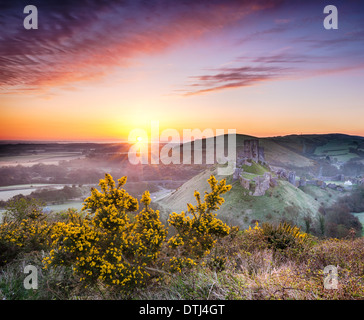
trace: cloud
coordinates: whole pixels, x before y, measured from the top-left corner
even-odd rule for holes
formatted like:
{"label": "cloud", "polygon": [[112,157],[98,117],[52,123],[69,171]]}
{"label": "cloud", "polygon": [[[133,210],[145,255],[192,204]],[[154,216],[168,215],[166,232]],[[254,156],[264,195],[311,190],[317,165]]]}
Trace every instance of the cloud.
{"label": "cloud", "polygon": [[254,57],[239,57],[234,61],[241,63],[241,61],[247,62],[247,65],[245,65],[234,67],[226,67],[215,69],[210,69],[213,73],[196,76],[192,76],[189,78],[192,82],[184,92],[182,90],[182,95],[186,96],[190,96],[208,93],[227,89],[249,87],[249,86],[258,85],[264,82],[282,79],[292,74],[293,72],[299,69],[295,66],[291,65],[291,63],[297,63],[306,61],[305,57],[297,57],[288,53],[275,54],[277,55]]}
{"label": "cloud", "polygon": [[355,6],[351,7],[340,6],[342,12],[348,15],[342,15],[339,31],[335,33],[324,29],[322,24],[323,20],[322,8],[317,3],[311,3],[314,10],[300,10],[289,18],[283,18],[294,9],[299,9],[292,2],[285,8],[280,7],[270,15],[262,12],[259,18],[254,16],[255,20],[249,20],[250,27],[235,43],[237,52],[241,50],[245,54],[230,60],[237,67],[228,69],[219,67],[214,69],[201,71],[200,75],[195,75],[188,78],[188,82],[184,87],[184,91],[179,89],[177,93],[187,96],[199,95],[232,88],[236,89],[263,84],[269,81],[300,79],[318,76],[352,71],[363,68],[364,48],[364,30],[361,24],[362,14],[356,14]]}
{"label": "cloud", "polygon": [[282,52],[284,53],[279,53],[271,55],[262,56],[250,57],[245,56],[239,57],[235,60],[238,61],[247,61],[253,63],[279,64],[292,63],[294,64],[299,63],[304,63],[311,59],[308,55],[297,54]]}
{"label": "cloud", "polygon": [[289,80],[346,72],[361,69],[364,67],[362,60],[353,59],[349,60],[344,56],[339,59],[335,56],[323,55],[296,54],[288,49],[281,52],[269,55],[253,56],[240,56],[233,61],[241,65],[229,68],[225,67],[206,70],[211,72],[200,75],[188,77],[191,83],[185,85],[185,89],[176,90],[180,95],[187,96],[191,96],[215,92],[227,89],[235,89],[259,85],[269,81],[273,81],[291,79]]}
{"label": "cloud", "polygon": [[[285,38],[293,30],[299,30],[312,24],[312,20],[306,21],[289,15],[290,11],[302,13],[299,8],[289,2],[278,0],[205,0],[201,1],[189,0],[172,1],[168,0],[129,0],[101,1],[93,0],[63,1],[51,0],[45,1],[33,0],[32,4],[37,6],[39,17],[39,30],[24,30],[23,25],[23,10],[28,1],[24,0],[15,0],[0,4],[0,87],[1,93],[43,91],[56,87],[62,88],[79,82],[94,81],[109,75],[118,67],[126,68],[135,63],[140,56],[156,54],[184,42],[209,34],[213,35],[223,29],[243,22],[245,37],[241,37],[240,46],[248,42],[258,45],[272,39]],[[235,62],[239,64],[234,70],[216,68],[202,75],[188,78],[194,82],[188,89],[194,88],[199,90],[185,90],[187,95],[202,93],[227,88],[248,86],[283,77],[292,70],[299,69],[308,61],[320,61],[317,57],[294,53],[286,54],[259,55],[252,57],[238,57]],[[299,34],[290,39],[291,43],[298,42],[313,50],[354,43],[355,39],[362,42],[363,36],[362,29],[337,38],[307,37],[307,34]],[[317,13],[317,20],[322,26],[322,7]],[[248,28],[251,21],[256,21],[256,25],[263,25],[256,29]],[[291,7],[287,12],[280,13],[279,9],[284,8],[288,2]],[[251,69],[246,69],[245,61]]]}
{"label": "cloud", "polygon": [[24,30],[23,25],[23,9],[27,2],[15,0],[12,4],[1,4],[0,23],[6,26],[0,37],[0,90],[7,92],[15,90],[37,91],[56,86],[61,86],[76,82],[87,81],[103,77],[113,71],[115,66],[128,67],[140,54],[154,54],[183,41],[217,30],[228,24],[240,19],[251,12],[274,6],[276,1],[260,0],[252,5],[250,1],[225,1],[221,0],[203,1],[170,1],[166,0],[156,1],[131,0],[127,1],[98,1],[94,0],[60,1],[51,0],[44,2],[34,0],[32,4],[38,6],[39,30]]}

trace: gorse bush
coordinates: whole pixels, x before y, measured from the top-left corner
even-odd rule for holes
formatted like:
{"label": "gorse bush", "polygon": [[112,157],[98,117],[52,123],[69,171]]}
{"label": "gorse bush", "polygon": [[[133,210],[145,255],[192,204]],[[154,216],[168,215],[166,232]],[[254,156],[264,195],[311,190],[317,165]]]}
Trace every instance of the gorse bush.
{"label": "gorse bush", "polygon": [[[84,211],[69,210],[61,216],[45,215],[35,203],[14,203],[0,227],[0,299],[18,298],[23,299],[135,298],[159,299],[163,298],[188,299],[364,299],[364,263],[363,238],[342,240],[334,239],[321,240],[304,232],[300,228],[284,223],[277,225],[265,223],[240,231],[238,227],[230,227],[217,218],[216,212],[224,202],[222,195],[232,188],[224,180],[218,181],[212,175],[208,180],[211,190],[205,192],[203,200],[199,192],[195,191],[196,204],[187,204],[187,212],[169,214],[168,227],[162,224],[158,210],[151,209],[151,196],[146,190],[139,201],[124,190],[126,176],[116,181],[107,173],[99,184],[100,190],[92,189],[91,194],[84,202]],[[39,267],[39,290],[27,292],[18,280],[23,274],[23,266],[30,263]],[[323,286],[323,269],[328,265],[338,266],[339,284],[337,290],[326,290]],[[168,232],[174,235],[167,238]]]}
{"label": "gorse bush", "polygon": [[279,226],[275,226],[271,224],[265,223],[262,224],[262,232],[268,244],[271,248],[279,250],[283,250],[289,247],[295,247],[300,245],[304,243],[308,238],[308,234],[301,231],[299,227],[291,225],[285,222],[278,225]]}
{"label": "gorse bush", "polygon": [[263,249],[267,248],[272,249],[275,254],[279,253],[284,255],[288,254],[292,254],[303,249],[305,245],[309,244],[310,236],[306,233],[301,231],[299,227],[291,225],[285,222],[275,225],[268,223],[264,223],[260,226],[258,222],[257,222],[254,228],[248,227],[250,228],[244,232],[248,235],[244,240],[250,243],[249,247]]}
{"label": "gorse bush", "polygon": [[[33,251],[48,250],[50,243],[50,237],[52,230],[52,226],[45,221],[46,216],[36,207],[32,207],[31,210],[24,210],[20,212],[22,214],[17,214],[15,210],[10,212],[11,214],[6,215],[2,224],[0,224],[0,266],[10,262],[22,253],[28,253]],[[22,203],[20,207],[25,208]]]}
{"label": "gorse bush", "polygon": [[9,200],[6,209],[5,213],[3,215],[3,223],[13,221],[18,222],[24,219],[33,218],[35,221],[34,213],[39,214],[39,217],[45,217],[41,215],[44,204],[42,201],[36,199],[30,198],[20,198],[16,200]]}
{"label": "gorse bush", "polygon": [[201,197],[199,192],[195,191],[194,195],[198,205],[187,204],[189,216],[184,212],[171,214],[168,221],[177,231],[176,235],[170,238],[168,242],[170,248],[175,249],[177,255],[191,259],[198,259],[209,254],[211,250],[219,239],[228,235],[231,229],[219,219],[216,218],[216,213],[214,213],[225,200],[220,196],[231,189],[231,185],[226,185],[225,179],[219,182],[212,175],[208,181],[212,192],[205,192],[204,201],[201,201]]}
{"label": "gorse bush", "polygon": [[85,199],[83,209],[88,211],[84,215],[69,209],[67,219],[55,221],[51,218],[47,220],[37,203],[26,199],[20,199],[19,203],[14,202],[0,227],[0,256],[2,265],[8,263],[20,253],[44,250],[47,254],[43,261],[45,268],[67,267],[72,269],[75,276],[87,286],[100,285],[116,287],[126,291],[145,285],[151,277],[164,272],[188,270],[197,265],[199,259],[208,255],[218,240],[229,234],[230,228],[216,217],[215,212],[224,201],[221,195],[230,189],[224,180],[218,182],[212,175],[208,181],[212,192],[206,192],[203,203],[199,193],[195,192],[197,205],[188,204],[189,217],[183,212],[179,214],[175,213],[170,215],[169,222],[178,232],[167,242],[168,229],[161,222],[158,210],[153,210],[150,206],[151,200],[149,191],[145,191],[140,200],[141,209],[137,199],[128,194],[124,188],[127,178],[123,177],[115,183],[111,175],[107,174],[99,181],[100,191],[95,188],[91,189],[91,196]]}
{"label": "gorse bush", "polygon": [[[177,229],[177,234],[168,241],[169,248],[172,252],[172,259],[164,257],[157,261],[167,237],[167,228],[160,222],[159,212],[150,208],[150,195],[148,191],[144,193],[140,201],[144,207],[140,212],[136,213],[139,208],[139,202],[122,188],[126,182],[126,177],[121,178],[116,185],[112,177],[106,173],[105,178],[100,181],[101,192],[96,189],[92,189],[91,196],[84,201],[84,208],[91,211],[84,219],[71,213],[67,222],[58,222],[53,227],[52,244],[53,248],[44,260],[46,267],[64,265],[72,266],[74,271],[84,283],[93,285],[100,282],[108,286],[115,286],[127,290],[144,285],[151,276],[151,272],[158,271],[155,267],[165,268],[169,271],[180,271],[190,268],[197,264],[194,260],[208,254],[218,239],[229,234],[229,227],[216,218],[214,212],[224,202],[220,195],[230,189],[223,179],[219,184],[213,176],[208,180],[211,187],[211,192],[205,194],[205,202],[201,202],[199,193],[195,192],[197,206],[188,205],[188,211],[193,217],[186,216],[184,212],[180,214],[174,213],[170,216],[169,223]],[[165,260],[169,260],[167,265],[163,264]]]}
{"label": "gorse bush", "polygon": [[152,210],[149,206],[151,200],[148,190],[143,195],[141,201],[144,206],[143,210],[135,214],[132,219],[128,216],[139,208],[138,201],[130,195],[122,188],[126,181],[126,177],[119,179],[117,187],[111,176],[106,174],[105,179],[100,181],[101,193],[94,188],[90,197],[85,200],[85,207],[92,212],[83,219],[77,219],[71,216],[68,223],[57,223],[54,228],[53,241],[54,249],[50,252],[50,256],[44,259],[46,266],[72,265],[74,272],[87,284],[94,284],[101,282],[107,286],[117,286],[121,289],[131,288],[145,284],[150,274],[147,270],[157,258],[167,234],[166,228],[160,223],[159,212]]}

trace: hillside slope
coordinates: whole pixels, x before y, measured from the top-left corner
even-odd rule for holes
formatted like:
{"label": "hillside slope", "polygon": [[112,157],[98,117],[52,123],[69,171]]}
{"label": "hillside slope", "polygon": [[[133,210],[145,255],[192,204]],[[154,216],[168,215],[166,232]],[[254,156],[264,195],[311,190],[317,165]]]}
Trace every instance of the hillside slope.
{"label": "hillside slope", "polygon": [[[310,175],[312,178],[322,174],[329,176],[333,176],[342,173],[348,175],[364,175],[364,137],[353,136],[340,134],[300,135],[294,135],[262,138],[258,138],[246,135],[236,134],[236,154],[243,152],[245,140],[255,139],[259,140],[259,146],[264,147],[265,159],[271,166],[280,167],[290,170],[294,170],[299,175]],[[191,144],[191,158],[193,163],[194,151],[198,151],[197,154],[201,152],[204,164],[207,148],[216,147],[216,140],[212,141],[215,137],[205,139],[197,140]],[[224,143],[225,155],[227,155],[228,135],[224,134]],[[175,147],[180,149],[181,161],[182,163],[182,154],[185,144],[182,144]]]}
{"label": "hillside slope", "polygon": [[288,182],[283,180],[278,180],[278,185],[269,189],[263,196],[255,197],[248,194],[247,190],[242,187],[239,181],[232,181],[232,176],[221,176],[217,175],[217,168],[213,166],[192,178],[185,183],[170,195],[157,202],[159,208],[164,216],[169,212],[176,212],[187,211],[187,203],[196,204],[193,194],[195,189],[202,194],[206,191],[210,190],[207,180],[212,174],[219,180],[226,178],[228,184],[232,184],[232,189],[224,195],[225,202],[217,213],[219,218],[226,222],[244,227],[251,225],[256,220],[263,221],[278,222],[284,220],[304,227],[304,217],[310,217],[313,223],[317,222],[319,211],[321,205],[320,200],[314,193],[309,194],[304,192],[300,189],[295,187]]}

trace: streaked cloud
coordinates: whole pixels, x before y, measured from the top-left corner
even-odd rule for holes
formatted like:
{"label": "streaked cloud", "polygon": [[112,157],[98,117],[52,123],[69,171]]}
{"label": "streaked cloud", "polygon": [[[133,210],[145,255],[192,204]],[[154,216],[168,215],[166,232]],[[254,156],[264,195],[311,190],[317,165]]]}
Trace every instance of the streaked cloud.
{"label": "streaked cloud", "polygon": [[6,28],[0,38],[0,72],[1,80],[0,89],[4,92],[16,90],[20,91],[43,90],[53,86],[60,86],[76,82],[92,80],[110,74],[115,66],[127,67],[139,56],[145,54],[154,54],[176,44],[222,28],[249,13],[276,5],[277,1],[255,1],[252,5],[251,1],[172,1],[114,1],[110,2],[86,0],[80,0],[76,2],[54,1],[41,2],[36,0],[31,3],[38,7],[39,30],[24,30],[23,25],[24,15],[22,11],[26,3],[22,1],[16,1],[2,6],[0,13],[0,21],[6,21]]}
{"label": "streaked cloud", "polygon": [[289,70],[281,67],[267,66],[243,66],[245,67],[227,68],[222,68],[214,71],[218,73],[190,77],[193,83],[188,86],[191,88],[182,94],[188,96],[207,93],[225,89],[238,88],[256,85],[263,82],[276,79],[282,76],[282,75]]}

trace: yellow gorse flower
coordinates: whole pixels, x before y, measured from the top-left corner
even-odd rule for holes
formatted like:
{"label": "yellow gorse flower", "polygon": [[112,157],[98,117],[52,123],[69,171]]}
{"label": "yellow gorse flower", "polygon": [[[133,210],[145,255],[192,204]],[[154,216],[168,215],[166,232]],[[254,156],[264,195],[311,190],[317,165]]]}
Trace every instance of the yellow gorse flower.
{"label": "yellow gorse flower", "polygon": [[[180,214],[174,212],[170,216],[168,221],[178,232],[175,236],[171,237],[168,243],[169,247],[173,249],[177,249],[182,252],[181,254],[191,259],[198,259],[209,254],[215,244],[217,239],[228,235],[231,229],[219,219],[216,218],[215,212],[224,201],[220,195],[230,190],[231,186],[226,184],[225,178],[219,182],[212,175],[208,180],[212,192],[205,192],[204,202],[201,201],[201,197],[199,192],[195,190],[194,195],[196,199],[197,205],[187,204],[188,213],[193,217],[187,215],[183,210]],[[180,271],[179,269],[186,265],[185,260],[176,266],[175,260],[170,260],[171,270]]]}
{"label": "yellow gorse flower", "polygon": [[132,222],[129,216],[139,209],[138,201],[127,193],[122,187],[126,182],[126,177],[119,179],[117,186],[110,175],[106,174],[104,179],[100,180],[101,192],[93,188],[91,192],[91,196],[86,199],[84,207],[90,211],[84,219],[78,219],[74,216],[70,215],[67,223],[57,223],[54,228],[53,245],[58,250],[52,250],[49,256],[44,259],[45,266],[73,264],[74,273],[79,275],[81,280],[90,283],[102,280],[106,286],[115,285],[126,289],[144,284],[150,275],[145,268],[149,264],[153,263],[160,254],[161,247],[166,238],[167,232],[159,218],[159,212],[148,207],[151,201],[149,191],[145,192],[141,200],[146,208],[135,214]]}

